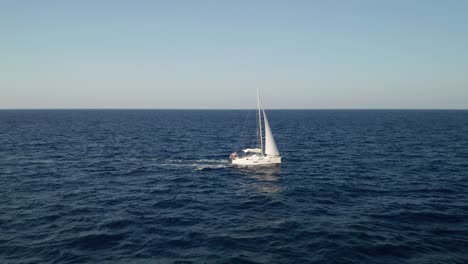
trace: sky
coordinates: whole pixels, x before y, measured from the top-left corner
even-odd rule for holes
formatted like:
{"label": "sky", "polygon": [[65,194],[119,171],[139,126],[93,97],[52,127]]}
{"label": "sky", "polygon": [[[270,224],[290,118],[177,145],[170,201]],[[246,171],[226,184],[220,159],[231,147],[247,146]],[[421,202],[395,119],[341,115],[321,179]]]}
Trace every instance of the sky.
{"label": "sky", "polygon": [[398,0],[379,1],[363,0],[302,1],[248,0],[224,1],[189,0],[145,1],[94,0],[66,1],[0,0],[0,108],[128,108],[239,109],[256,107],[256,88],[260,90],[264,107],[287,109],[468,109],[468,1]]}

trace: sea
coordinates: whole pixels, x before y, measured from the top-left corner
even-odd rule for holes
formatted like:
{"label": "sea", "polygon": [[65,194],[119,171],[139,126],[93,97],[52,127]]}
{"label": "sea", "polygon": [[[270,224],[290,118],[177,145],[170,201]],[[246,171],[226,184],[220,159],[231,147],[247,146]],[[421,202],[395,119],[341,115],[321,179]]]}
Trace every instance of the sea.
{"label": "sea", "polygon": [[256,110],[0,110],[0,263],[326,263],[468,263],[468,111],[459,110],[271,110],[266,112],[283,161],[280,167],[250,169],[230,167],[229,154],[256,144]]}

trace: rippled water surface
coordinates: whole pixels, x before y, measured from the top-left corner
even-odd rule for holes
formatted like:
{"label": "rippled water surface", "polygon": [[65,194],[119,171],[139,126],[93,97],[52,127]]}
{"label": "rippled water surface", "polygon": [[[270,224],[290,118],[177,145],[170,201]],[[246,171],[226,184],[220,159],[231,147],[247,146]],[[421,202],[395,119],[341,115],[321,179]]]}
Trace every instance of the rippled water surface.
{"label": "rippled water surface", "polygon": [[0,263],[468,263],[468,111],[269,111],[269,120],[284,162],[280,168],[253,170],[230,168],[227,158],[234,148],[245,146],[255,137],[255,113],[251,111],[123,110],[1,110],[0,115]]}

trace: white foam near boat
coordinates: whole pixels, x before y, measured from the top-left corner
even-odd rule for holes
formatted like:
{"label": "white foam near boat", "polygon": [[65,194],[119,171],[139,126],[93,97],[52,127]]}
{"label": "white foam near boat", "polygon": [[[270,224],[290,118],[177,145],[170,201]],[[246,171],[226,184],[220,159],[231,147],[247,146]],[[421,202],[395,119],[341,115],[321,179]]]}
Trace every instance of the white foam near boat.
{"label": "white foam near boat", "polygon": [[[281,164],[281,157],[278,150],[264,109],[261,107],[259,94],[257,89],[258,115],[259,141],[260,145],[259,148],[247,148],[243,150],[244,155],[238,156],[236,152],[232,153],[230,157],[232,165],[241,166],[277,165]],[[262,118],[263,116],[265,137],[263,139],[262,122]]]}

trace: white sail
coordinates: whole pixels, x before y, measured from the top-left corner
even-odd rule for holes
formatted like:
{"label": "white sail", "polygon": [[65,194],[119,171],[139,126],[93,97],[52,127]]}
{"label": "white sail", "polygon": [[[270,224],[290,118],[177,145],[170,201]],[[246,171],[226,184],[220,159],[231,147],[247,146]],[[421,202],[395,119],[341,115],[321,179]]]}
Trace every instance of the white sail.
{"label": "white sail", "polygon": [[273,136],[265,111],[263,110],[264,121],[265,139],[265,153],[266,155],[275,156],[279,156],[279,154],[274,137]]}

